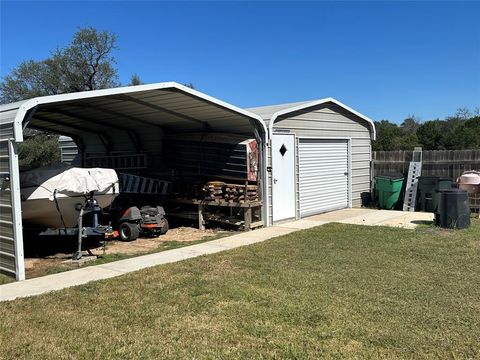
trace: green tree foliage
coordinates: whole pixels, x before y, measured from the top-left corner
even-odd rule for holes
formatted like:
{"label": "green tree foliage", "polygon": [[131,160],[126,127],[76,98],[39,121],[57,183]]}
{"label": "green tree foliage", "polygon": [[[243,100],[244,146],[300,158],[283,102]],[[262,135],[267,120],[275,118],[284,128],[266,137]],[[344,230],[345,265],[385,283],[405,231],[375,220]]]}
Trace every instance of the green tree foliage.
{"label": "green tree foliage", "polygon": [[[117,71],[114,66],[115,60],[111,53],[116,49],[116,38],[114,34],[89,27],[80,29],[75,33],[71,42],[67,47],[53,51],[50,57],[40,61],[28,60],[21,63],[0,81],[0,102],[7,103],[40,96],[72,92],[86,91],[119,86]],[[58,147],[58,136],[42,133],[29,137],[19,145],[20,166],[30,168],[45,166],[60,160],[60,155]]]}
{"label": "green tree foliage", "polygon": [[401,136],[401,130],[396,124],[392,123],[387,120],[383,120],[379,122],[375,122],[375,126],[377,134],[377,140],[373,144],[373,151],[384,151],[393,150],[394,144],[396,143],[396,139]]}
{"label": "green tree foliage", "polygon": [[28,139],[19,145],[19,165],[23,168],[35,168],[45,166],[60,161],[60,151],[58,145],[58,135],[38,134]]}
{"label": "green tree foliage", "polygon": [[130,86],[142,85],[143,83],[140,78],[138,74],[134,73],[131,77],[129,85]]}
{"label": "green tree foliage", "polygon": [[420,122],[414,117],[416,116],[411,116],[407,118],[406,118],[400,126],[400,127],[405,134],[415,134],[418,129],[420,125]]}
{"label": "green tree foliage", "polygon": [[413,117],[409,117],[399,126],[386,120],[375,123],[377,131],[377,139],[373,144],[373,151],[406,150],[411,150],[416,146],[420,146],[426,150],[450,150],[473,149],[480,149],[480,116],[473,116],[469,110],[464,108],[460,108],[455,115],[443,120],[432,120],[421,123]]}
{"label": "green tree foliage", "polygon": [[67,47],[53,51],[50,57],[40,61],[28,60],[21,63],[0,81],[0,102],[8,103],[39,96],[63,93],[93,90],[118,86],[118,75],[115,66],[115,60],[111,53],[116,49],[116,38],[114,34],[89,27],[80,29],[75,33],[71,42]]}
{"label": "green tree foliage", "polygon": [[480,116],[476,116],[467,120],[460,126],[454,131],[453,137],[455,144],[461,149],[480,149]]}

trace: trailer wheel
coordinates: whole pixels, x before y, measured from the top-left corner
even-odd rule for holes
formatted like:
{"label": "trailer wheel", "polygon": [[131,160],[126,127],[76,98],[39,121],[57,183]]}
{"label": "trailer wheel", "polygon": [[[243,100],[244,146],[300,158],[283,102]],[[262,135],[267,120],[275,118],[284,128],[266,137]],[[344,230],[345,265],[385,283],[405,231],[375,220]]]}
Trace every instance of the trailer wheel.
{"label": "trailer wheel", "polygon": [[167,233],[169,229],[169,224],[166,218],[164,218],[163,221],[163,225],[160,230],[160,235],[163,235]]}
{"label": "trailer wheel", "polygon": [[124,222],[120,224],[119,229],[119,235],[121,240],[124,241],[132,241],[138,238],[139,234],[139,230],[138,225],[134,223]]}

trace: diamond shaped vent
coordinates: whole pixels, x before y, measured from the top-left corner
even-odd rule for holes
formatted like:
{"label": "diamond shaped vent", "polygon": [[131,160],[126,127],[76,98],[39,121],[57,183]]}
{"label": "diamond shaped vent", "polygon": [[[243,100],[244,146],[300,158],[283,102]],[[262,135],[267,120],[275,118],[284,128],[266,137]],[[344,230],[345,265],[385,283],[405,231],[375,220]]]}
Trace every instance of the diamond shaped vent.
{"label": "diamond shaped vent", "polygon": [[284,156],[287,151],[288,150],[284,144],[283,143],[279,150],[280,154],[281,152],[282,157]]}

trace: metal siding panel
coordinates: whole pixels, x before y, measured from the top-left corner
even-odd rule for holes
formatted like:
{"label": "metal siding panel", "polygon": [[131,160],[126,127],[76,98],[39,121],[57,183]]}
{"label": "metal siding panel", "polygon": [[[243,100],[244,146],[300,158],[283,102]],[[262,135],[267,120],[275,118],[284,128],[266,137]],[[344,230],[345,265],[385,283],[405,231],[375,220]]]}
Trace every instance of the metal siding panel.
{"label": "metal siding panel", "polygon": [[348,176],[343,174],[348,172],[348,140],[303,139],[299,138],[299,195],[300,217],[306,216],[335,209],[348,207],[349,202],[348,191]]}
{"label": "metal siding panel", "polygon": [[146,152],[152,152],[159,155],[162,151],[163,145],[163,131],[159,128],[151,129],[147,129],[139,128],[138,135],[141,140],[142,149]]}
{"label": "metal siding panel", "polygon": [[[321,126],[322,130],[327,131],[332,131],[345,130],[353,132],[358,132],[362,134],[366,133],[368,138],[370,136],[368,128],[359,123],[351,121],[342,117],[338,116],[338,118],[329,116],[321,118]],[[312,114],[307,114],[290,118],[288,119],[288,123],[292,123],[288,128],[308,129],[312,127],[318,127],[318,117],[324,114],[314,113],[310,113]],[[284,127],[283,120],[276,123],[280,127]]]}
{"label": "metal siding panel", "polygon": [[14,139],[14,121],[18,108],[16,108],[6,111],[0,112],[0,140]]}
{"label": "metal siding panel", "polygon": [[10,175],[10,158],[8,146],[8,141],[0,141],[0,223],[0,272],[10,275],[15,275],[16,271],[14,236],[15,235],[12,208],[12,199]]}
{"label": "metal siding panel", "polygon": [[64,136],[60,136],[59,139],[59,145],[61,156],[61,162],[72,164],[78,154],[78,149],[74,141],[69,137]]}

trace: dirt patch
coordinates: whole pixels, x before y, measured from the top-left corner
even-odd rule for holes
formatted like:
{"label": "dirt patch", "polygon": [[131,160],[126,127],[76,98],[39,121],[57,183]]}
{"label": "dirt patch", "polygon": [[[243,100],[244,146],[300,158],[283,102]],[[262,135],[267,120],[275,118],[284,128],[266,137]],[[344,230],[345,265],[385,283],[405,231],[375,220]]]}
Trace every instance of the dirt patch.
{"label": "dirt patch", "polygon": [[[173,241],[178,242],[191,242],[201,240],[207,237],[216,236],[219,232],[218,230],[210,229],[202,230],[204,231],[188,227],[180,227],[169,230],[165,235],[152,238],[140,238],[131,242],[111,241],[106,243],[106,253],[109,254],[117,253],[128,254],[136,254],[148,252],[158,248],[160,244]],[[91,251],[96,255],[103,254],[103,247],[99,247]]]}
{"label": "dirt patch", "polygon": [[[112,261],[125,257],[135,255],[139,255],[167,249],[162,247],[173,243],[177,248],[179,242],[181,247],[197,241],[220,236],[225,236],[230,233],[223,230],[213,229],[199,230],[195,228],[187,227],[178,227],[169,230],[167,234],[156,237],[148,238],[140,238],[136,240],[128,242],[124,242],[116,240],[106,242],[104,247],[101,243],[95,244],[90,244],[88,247],[94,255],[102,257],[103,259],[108,258]],[[60,242],[55,252],[55,245],[49,244],[50,250],[43,254],[25,258],[25,269],[27,278],[33,278],[61,271],[69,270],[88,265],[88,262],[70,262],[74,248],[71,246],[63,246]],[[73,240],[73,245],[75,245],[75,240]]]}

